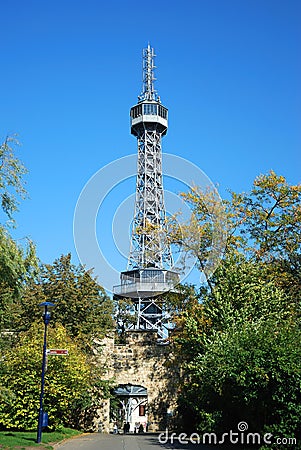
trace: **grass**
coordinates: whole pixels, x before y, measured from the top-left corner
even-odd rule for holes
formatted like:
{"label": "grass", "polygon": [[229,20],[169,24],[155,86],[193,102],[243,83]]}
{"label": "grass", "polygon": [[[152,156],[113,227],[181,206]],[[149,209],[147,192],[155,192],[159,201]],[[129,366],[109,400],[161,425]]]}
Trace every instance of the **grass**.
{"label": "grass", "polygon": [[3,450],[13,449],[24,450],[35,447],[42,449],[53,449],[52,445],[63,440],[80,434],[80,431],[65,428],[61,431],[49,432],[42,432],[42,442],[38,444],[36,442],[37,433],[34,431],[30,432],[4,431],[0,431],[0,449]]}

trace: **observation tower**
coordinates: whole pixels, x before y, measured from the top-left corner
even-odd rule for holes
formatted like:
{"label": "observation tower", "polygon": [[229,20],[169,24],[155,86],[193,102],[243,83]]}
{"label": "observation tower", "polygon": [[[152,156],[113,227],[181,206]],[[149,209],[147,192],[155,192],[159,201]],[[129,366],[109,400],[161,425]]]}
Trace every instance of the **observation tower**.
{"label": "observation tower", "polygon": [[137,330],[157,330],[159,338],[164,338],[168,336],[167,317],[164,310],[164,302],[161,294],[172,290],[179,281],[179,274],[173,270],[173,260],[170,246],[167,240],[166,221],[162,175],[162,154],[161,145],[162,137],[166,134],[168,126],[168,110],[162,103],[154,87],[154,60],[155,56],[153,48],[148,44],[147,48],[143,50],[143,88],[137,104],[130,109],[131,133],[137,138],[138,150],[135,206],[132,230],[130,252],[126,271],[121,272],[120,279],[120,285],[113,287],[114,299],[131,298],[137,322],[129,328]]}

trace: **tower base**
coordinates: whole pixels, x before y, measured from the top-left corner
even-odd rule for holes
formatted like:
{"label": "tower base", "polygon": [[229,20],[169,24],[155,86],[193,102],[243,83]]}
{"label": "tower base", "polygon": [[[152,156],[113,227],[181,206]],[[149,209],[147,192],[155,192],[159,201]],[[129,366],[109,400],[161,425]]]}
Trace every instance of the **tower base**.
{"label": "tower base", "polygon": [[[130,432],[134,432],[135,423],[141,422],[145,430],[154,432],[161,431],[167,428],[172,428],[172,423],[175,419],[176,403],[176,396],[179,384],[179,367],[173,356],[171,345],[163,346],[157,344],[158,336],[156,332],[134,330],[126,332],[126,344],[121,345],[116,343],[114,338],[108,338],[98,342],[101,349],[98,357],[99,363],[107,370],[103,375],[105,379],[114,378],[115,386],[113,390],[116,394],[115,401],[111,401],[111,409],[109,400],[105,400],[98,412],[98,416],[95,420],[96,431],[103,432],[113,432],[114,424],[118,423],[118,427],[122,432],[125,419],[122,404],[128,404],[132,400],[141,404],[139,417],[139,404],[137,410],[133,408],[132,414],[128,416],[130,423]],[[120,408],[116,407],[116,413],[112,412],[112,405],[116,405],[116,399],[120,401]],[[128,390],[128,395],[122,392]],[[141,388],[137,393],[137,387]]]}

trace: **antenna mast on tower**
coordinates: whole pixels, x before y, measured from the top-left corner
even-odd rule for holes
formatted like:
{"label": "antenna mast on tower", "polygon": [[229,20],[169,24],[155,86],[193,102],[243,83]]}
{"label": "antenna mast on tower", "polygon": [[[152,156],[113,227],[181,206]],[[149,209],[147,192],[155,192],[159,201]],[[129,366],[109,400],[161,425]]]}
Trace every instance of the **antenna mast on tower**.
{"label": "antenna mast on tower", "polygon": [[158,96],[156,91],[154,88],[154,82],[156,79],[154,76],[154,70],[156,67],[154,63],[155,54],[154,49],[150,47],[149,43],[147,49],[143,49],[143,87],[141,95],[138,98],[139,101],[147,100],[150,101],[158,101]]}

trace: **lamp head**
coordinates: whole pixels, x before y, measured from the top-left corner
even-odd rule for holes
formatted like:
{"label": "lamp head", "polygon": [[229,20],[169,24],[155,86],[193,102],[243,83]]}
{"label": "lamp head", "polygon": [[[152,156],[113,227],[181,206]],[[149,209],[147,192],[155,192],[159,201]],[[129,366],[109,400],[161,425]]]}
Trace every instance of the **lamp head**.
{"label": "lamp head", "polygon": [[54,303],[46,301],[47,302],[44,302],[38,305],[41,307],[47,309],[55,306]]}
{"label": "lamp head", "polygon": [[43,318],[45,325],[48,325],[50,320],[50,313],[48,309],[55,306],[52,302],[44,302],[38,305],[43,308],[44,308]]}

